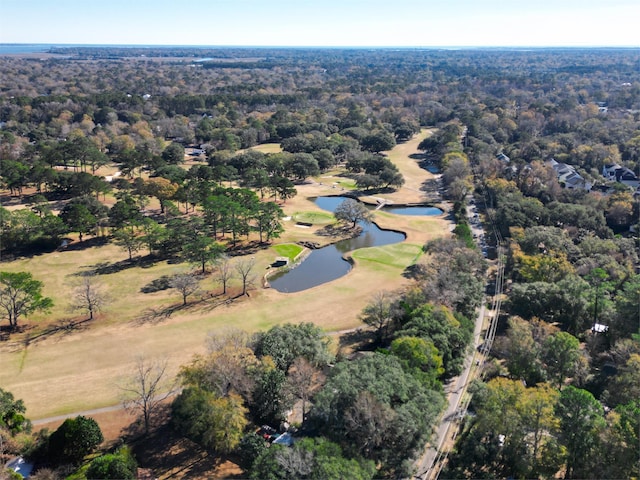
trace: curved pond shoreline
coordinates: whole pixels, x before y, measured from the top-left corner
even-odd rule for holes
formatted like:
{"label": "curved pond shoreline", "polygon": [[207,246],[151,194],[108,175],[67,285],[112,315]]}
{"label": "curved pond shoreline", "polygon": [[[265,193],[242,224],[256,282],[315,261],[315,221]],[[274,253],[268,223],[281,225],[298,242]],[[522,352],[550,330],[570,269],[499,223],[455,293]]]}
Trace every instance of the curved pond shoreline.
{"label": "curved pond shoreline", "polygon": [[337,279],[347,274],[353,268],[353,261],[346,253],[359,249],[398,243],[405,240],[406,236],[404,232],[382,229],[373,222],[369,224],[359,224],[360,232],[355,236],[337,241],[317,249],[311,250],[302,262],[290,269],[268,275],[267,279],[269,286],[283,293],[292,293],[302,291]]}
{"label": "curved pond shoreline", "polygon": [[357,197],[343,194],[338,195],[331,195],[316,197],[314,203],[323,210],[333,212],[338,204],[348,198],[356,200],[372,210],[400,215],[421,216],[437,216],[445,214],[444,210],[432,204],[420,203],[390,203],[381,198],[377,201],[363,200]]}
{"label": "curved pond shoreline", "polygon": [[[283,293],[292,293],[302,291],[337,279],[350,272],[354,264],[353,260],[347,253],[358,249],[400,243],[406,239],[406,233],[401,231],[381,228],[374,222],[367,224],[359,222],[360,232],[350,238],[339,240],[303,255],[299,262],[289,268],[266,274],[265,281],[267,285]],[[400,212],[396,214],[436,216],[444,213],[441,209],[423,204],[395,205],[380,210],[390,213],[395,209],[418,209],[409,213]],[[354,198],[345,194],[341,195],[316,197],[314,203],[323,210],[333,212],[337,206],[347,198]],[[372,209],[376,204],[366,204]]]}

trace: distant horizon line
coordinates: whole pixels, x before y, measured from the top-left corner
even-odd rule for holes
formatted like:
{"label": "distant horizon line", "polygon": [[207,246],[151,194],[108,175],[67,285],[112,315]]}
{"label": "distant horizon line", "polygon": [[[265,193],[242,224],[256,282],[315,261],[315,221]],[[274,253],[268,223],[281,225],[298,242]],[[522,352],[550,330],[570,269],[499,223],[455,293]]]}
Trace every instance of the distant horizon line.
{"label": "distant horizon line", "polygon": [[633,49],[640,48],[640,45],[512,45],[234,45],[176,44],[141,44],[119,43],[76,43],[54,42],[0,42],[0,46],[27,46],[58,47],[62,48],[69,47],[100,47],[105,48],[109,47],[130,48],[197,48],[201,49],[208,48],[214,49],[235,48],[280,48],[303,49],[307,48],[328,49],[502,49],[622,49]]}

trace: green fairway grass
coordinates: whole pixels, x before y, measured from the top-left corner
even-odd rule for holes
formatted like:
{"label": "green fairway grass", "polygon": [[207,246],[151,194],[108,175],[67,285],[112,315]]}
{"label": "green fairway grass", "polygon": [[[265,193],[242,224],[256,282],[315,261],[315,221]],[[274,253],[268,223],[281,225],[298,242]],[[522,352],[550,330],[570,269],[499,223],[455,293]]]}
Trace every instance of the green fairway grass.
{"label": "green fairway grass", "polygon": [[271,248],[276,252],[278,256],[285,257],[289,258],[293,262],[297,256],[302,252],[304,248],[300,245],[294,244],[288,243],[290,244],[283,244],[275,245]]}
{"label": "green fairway grass", "polygon": [[292,217],[296,222],[309,223],[315,225],[327,225],[335,222],[335,218],[332,213],[327,212],[315,211],[306,211],[302,212],[296,212]]}
{"label": "green fairway grass", "polygon": [[418,259],[422,252],[421,246],[412,244],[402,243],[398,243],[379,247],[366,248],[355,251],[352,256],[358,262],[364,261],[377,263],[389,266],[403,269],[413,264]]}

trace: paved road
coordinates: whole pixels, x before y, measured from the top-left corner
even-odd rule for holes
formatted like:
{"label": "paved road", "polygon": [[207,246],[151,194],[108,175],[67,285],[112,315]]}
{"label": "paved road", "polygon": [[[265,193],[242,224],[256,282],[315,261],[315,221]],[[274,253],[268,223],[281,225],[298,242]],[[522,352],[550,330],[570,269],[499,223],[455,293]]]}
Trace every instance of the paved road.
{"label": "paved road", "polygon": [[[416,470],[415,479],[430,479],[436,473],[432,471],[439,452],[447,437],[451,426],[458,416],[458,410],[463,396],[466,391],[470,376],[475,366],[475,355],[483,339],[481,335],[485,318],[486,311],[484,301],[476,318],[474,330],[473,347],[469,352],[465,360],[463,371],[458,377],[454,377],[445,387],[448,404],[447,408],[436,431],[434,440],[415,464]],[[467,214],[471,230],[484,255],[486,256],[486,246],[484,238],[484,231],[474,203],[469,202],[467,208]]]}
{"label": "paved road", "polygon": [[485,307],[483,303],[475,322],[473,348],[468,355],[465,361],[462,373],[458,376],[453,378],[445,387],[445,391],[447,395],[448,406],[442,417],[442,420],[436,432],[435,439],[426,450],[421,458],[416,463],[416,474],[413,478],[425,479],[430,478],[432,469],[437,456],[446,438],[452,423],[455,421],[460,403],[463,395],[466,391],[467,384],[474,366],[474,356],[478,346],[482,343],[481,334],[485,316]]}

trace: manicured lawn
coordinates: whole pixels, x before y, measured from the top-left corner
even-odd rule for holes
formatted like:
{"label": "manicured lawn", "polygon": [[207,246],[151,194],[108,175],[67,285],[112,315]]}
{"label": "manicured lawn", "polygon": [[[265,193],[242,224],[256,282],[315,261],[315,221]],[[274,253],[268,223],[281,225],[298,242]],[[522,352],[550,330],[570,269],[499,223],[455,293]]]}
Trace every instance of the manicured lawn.
{"label": "manicured lawn", "polygon": [[332,214],[327,212],[307,211],[297,212],[293,214],[292,219],[297,222],[308,223],[315,225],[327,225],[335,222],[335,218]]}
{"label": "manicured lawn", "polygon": [[[340,189],[348,190],[352,190],[356,188],[355,180],[346,176],[339,170],[330,170],[332,171],[325,172],[320,176],[315,179],[317,182],[334,190],[333,195],[338,194]],[[338,192],[334,191],[338,188]]]}
{"label": "manicured lawn", "polygon": [[82,248],[82,243],[79,249],[54,252],[1,264],[0,268],[4,271],[30,271],[34,278],[44,283],[44,294],[54,299],[54,306],[50,312],[32,314],[26,321],[37,331],[50,323],[63,319],[84,318],[82,312],[70,310],[74,290],[82,280],[82,274],[94,274],[93,281],[108,298],[105,310],[108,314],[103,321],[112,322],[121,322],[132,318],[146,308],[157,308],[171,303],[177,297],[173,291],[166,290],[149,294],[141,293],[141,288],[164,275],[171,275],[191,268],[188,264],[171,264],[166,261],[148,262],[136,257],[133,262],[128,262],[128,256],[123,250],[112,244]]}
{"label": "manicured lawn", "polygon": [[288,257],[292,261],[303,251],[303,247],[299,245],[295,244],[279,244],[272,247],[276,252],[278,256],[284,257]]}
{"label": "manicured lawn", "polygon": [[355,251],[352,256],[355,260],[359,262],[363,261],[372,262],[403,269],[415,263],[420,256],[422,252],[421,246],[412,244],[402,243],[387,245],[382,247],[366,248]]}

